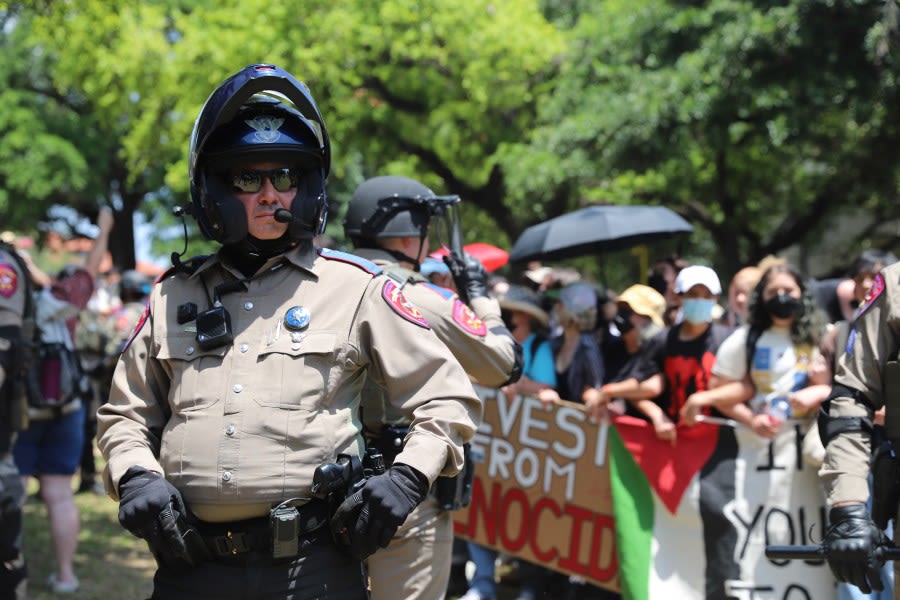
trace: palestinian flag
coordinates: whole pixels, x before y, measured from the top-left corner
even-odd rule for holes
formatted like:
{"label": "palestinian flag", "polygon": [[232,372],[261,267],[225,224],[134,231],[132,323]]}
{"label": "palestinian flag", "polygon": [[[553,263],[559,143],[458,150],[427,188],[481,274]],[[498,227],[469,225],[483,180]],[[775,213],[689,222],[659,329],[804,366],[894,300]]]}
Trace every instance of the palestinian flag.
{"label": "palestinian flag", "polygon": [[692,600],[723,600],[733,598],[836,598],[834,581],[823,561],[772,562],[763,557],[766,544],[810,544],[813,529],[820,537],[824,523],[824,502],[815,469],[806,464],[799,449],[807,424],[789,423],[774,441],[764,440],[746,429],[706,424],[678,428],[676,445],[658,440],[650,423],[630,417],[617,417],[609,437],[610,475],[621,591],[624,600]]}

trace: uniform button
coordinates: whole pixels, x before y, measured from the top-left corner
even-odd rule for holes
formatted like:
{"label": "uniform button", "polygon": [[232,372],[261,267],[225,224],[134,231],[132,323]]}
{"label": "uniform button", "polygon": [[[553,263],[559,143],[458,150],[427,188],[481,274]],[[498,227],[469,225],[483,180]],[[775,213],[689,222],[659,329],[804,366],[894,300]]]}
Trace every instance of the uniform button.
{"label": "uniform button", "polygon": [[248,351],[249,347],[249,345],[245,343],[244,343],[239,346],[239,349],[241,353],[245,353]]}
{"label": "uniform button", "polygon": [[187,355],[191,355],[195,352],[195,348],[193,346],[189,346],[185,351]]}
{"label": "uniform button", "polygon": [[233,474],[229,471],[224,471],[222,475],[222,480],[227,482],[231,480]]}
{"label": "uniform button", "polygon": [[236,393],[240,393],[241,392],[243,388],[241,384],[235,384],[233,387],[233,391]]}
{"label": "uniform button", "polygon": [[254,307],[254,303],[250,301],[248,301],[244,303],[243,308],[248,311],[253,309]]}
{"label": "uniform button", "polygon": [[226,435],[231,436],[234,434],[235,430],[236,429],[234,425],[230,424],[225,428],[225,431]]}
{"label": "uniform button", "polygon": [[291,349],[295,351],[300,349],[301,348],[301,344],[299,343],[294,343],[291,345]]}

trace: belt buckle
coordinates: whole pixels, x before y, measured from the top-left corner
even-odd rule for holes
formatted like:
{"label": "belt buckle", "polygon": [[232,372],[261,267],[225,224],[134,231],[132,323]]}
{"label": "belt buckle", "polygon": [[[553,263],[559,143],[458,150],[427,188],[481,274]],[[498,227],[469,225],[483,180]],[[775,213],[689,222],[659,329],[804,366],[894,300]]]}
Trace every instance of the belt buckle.
{"label": "belt buckle", "polygon": [[224,556],[231,555],[236,555],[240,553],[248,552],[251,548],[247,543],[247,537],[245,533],[241,532],[237,532],[227,531],[224,536],[217,536],[214,541],[216,549],[219,554]]}

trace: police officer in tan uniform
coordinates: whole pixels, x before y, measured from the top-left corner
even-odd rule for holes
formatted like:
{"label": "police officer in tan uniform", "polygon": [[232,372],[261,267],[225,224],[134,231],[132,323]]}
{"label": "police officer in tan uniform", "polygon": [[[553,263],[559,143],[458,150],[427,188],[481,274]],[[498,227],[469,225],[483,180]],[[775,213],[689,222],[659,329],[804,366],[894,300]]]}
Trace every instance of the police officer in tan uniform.
{"label": "police officer in tan uniform", "polygon": [[[864,593],[882,589],[883,585],[879,571],[881,561],[877,555],[880,548],[889,543],[882,530],[888,518],[896,517],[896,503],[885,510],[877,508],[883,501],[881,490],[897,494],[896,465],[891,465],[886,474],[876,467],[874,473],[873,515],[880,522],[878,526],[867,509],[873,426],[876,412],[885,407],[884,436],[888,441],[900,439],[900,406],[896,407],[900,384],[900,263],[887,267],[877,275],[872,288],[851,330],[846,351],[840,358],[831,395],[823,405],[820,415],[820,434],[826,447],[825,459],[820,474],[826,489],[830,523],[824,543],[829,564],[837,580],[855,584]],[[900,581],[897,575],[898,562],[894,562],[895,581]],[[900,598],[895,587],[894,598]]]}
{"label": "police officer in tan uniform", "polygon": [[[481,407],[469,380],[417,308],[376,266],[353,256],[314,248],[312,239],[324,229],[330,148],[324,123],[306,86],[274,65],[251,65],[226,80],[207,100],[195,124],[190,153],[192,211],[203,233],[223,246],[214,257],[177,264],[174,273],[153,286],[146,320],[137,330],[116,367],[110,399],[99,410],[99,445],[108,463],[104,475],[110,494],[120,502],[119,520],[129,530],[146,538],[158,561],[153,598],[355,599],[368,597],[361,560],[387,543],[439,475],[452,476],[463,466],[463,444],[473,435]],[[368,378],[385,388],[391,407],[409,413],[412,425],[394,465],[383,473],[375,459],[362,472],[359,467],[364,450],[359,410],[362,387]]]}
{"label": "police officer in tan uniform", "polygon": [[[487,294],[486,271],[474,257],[460,257],[455,269],[457,288],[463,296],[431,283],[417,270],[429,251],[429,227],[450,236],[454,221],[450,216],[459,201],[459,196],[439,196],[422,184],[406,177],[381,176],[364,181],[353,194],[344,219],[344,231],[355,247],[354,252],[382,267],[389,278],[413,302],[422,309],[424,316],[474,381],[488,387],[499,387],[517,380],[521,372],[521,349],[502,321],[499,303]],[[373,600],[408,598],[439,600],[444,597],[450,576],[453,539],[451,513],[446,509],[453,506],[453,498],[444,497],[443,491],[457,489],[447,481],[441,481],[427,500],[420,505],[400,529],[388,548],[375,554],[367,560]],[[362,414],[370,444],[380,449],[389,462],[393,453],[400,450],[403,435],[410,425],[409,418],[386,401],[387,396],[375,386],[364,395]]]}
{"label": "police officer in tan uniform", "polygon": [[24,429],[27,416],[27,403],[18,381],[18,373],[23,366],[24,344],[31,340],[24,340],[22,327],[27,305],[31,302],[27,267],[11,245],[0,241],[0,600],[23,600],[26,596],[26,584],[27,570],[22,550],[22,506],[25,490],[11,453],[16,431]]}

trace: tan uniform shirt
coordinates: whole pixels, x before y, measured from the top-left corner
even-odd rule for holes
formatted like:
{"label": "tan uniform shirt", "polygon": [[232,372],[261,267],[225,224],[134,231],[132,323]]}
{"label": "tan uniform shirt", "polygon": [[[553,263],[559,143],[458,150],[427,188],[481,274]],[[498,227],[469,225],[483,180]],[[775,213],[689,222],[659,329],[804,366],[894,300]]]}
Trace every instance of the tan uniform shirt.
{"label": "tan uniform shirt", "polygon": [[[406,297],[421,309],[424,316],[441,341],[446,345],[470,377],[480,384],[489,387],[499,387],[509,380],[516,361],[515,341],[502,321],[499,303],[495,299],[483,297],[474,299],[470,307],[463,303],[455,293],[432,284],[419,273],[399,266],[393,256],[380,249],[360,248],[353,252],[384,268],[387,275],[396,279]],[[364,408],[364,419],[368,428],[377,431],[381,423],[399,424],[404,422],[403,415],[398,414],[389,404],[379,407],[372,397],[375,393],[367,393]]]}
{"label": "tan uniform shirt", "polygon": [[[886,389],[886,370],[900,368],[896,363],[900,341],[900,262],[884,269],[881,274],[883,286],[877,277],[870,298],[863,307],[850,335],[849,350],[839,358],[835,384],[863,393],[872,405],[872,410],[845,394],[831,400],[830,416],[872,417],[874,411],[886,405],[886,429],[888,437],[900,437],[900,389]],[[842,433],[831,439],[826,448],[825,461],[819,473],[825,485],[829,504],[848,501],[865,502],[868,497],[867,477],[869,472],[870,436],[867,431]]]}
{"label": "tan uniform shirt", "polygon": [[[293,497],[308,497],[315,468],[342,453],[360,454],[363,447],[359,417],[360,390],[368,377],[386,390],[391,407],[411,415],[412,429],[398,461],[413,466],[432,481],[440,475],[454,475],[463,465],[462,444],[472,437],[482,409],[467,376],[417,311],[385,277],[348,263],[359,259],[323,250],[318,254],[302,247],[269,261],[239,291],[223,294],[220,300],[230,316],[233,342],[205,351],[196,342],[196,322],[177,323],[177,306],[193,301],[203,313],[217,284],[243,277],[214,256],[191,275],[177,274],[154,286],[147,322],[139,329],[117,365],[110,399],[98,412],[98,444],[107,461],[108,491],[116,498],[119,479],[133,465],[163,472],[202,519],[223,521],[266,514],[268,506]],[[305,327],[291,329],[289,315],[303,308],[310,319]]]}

